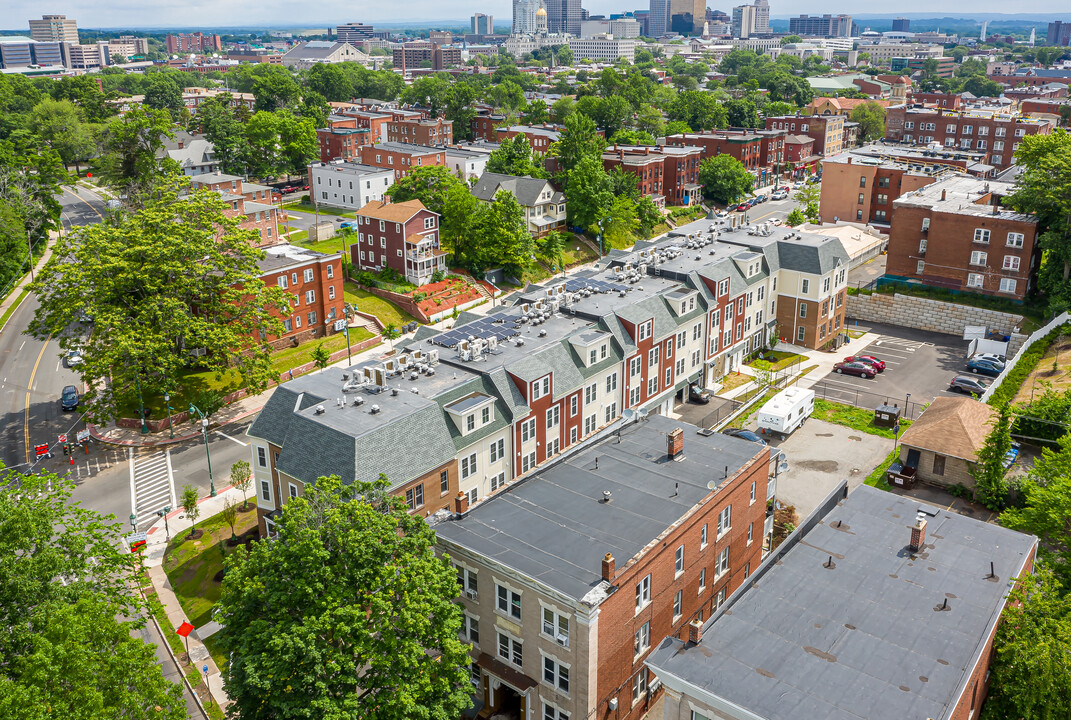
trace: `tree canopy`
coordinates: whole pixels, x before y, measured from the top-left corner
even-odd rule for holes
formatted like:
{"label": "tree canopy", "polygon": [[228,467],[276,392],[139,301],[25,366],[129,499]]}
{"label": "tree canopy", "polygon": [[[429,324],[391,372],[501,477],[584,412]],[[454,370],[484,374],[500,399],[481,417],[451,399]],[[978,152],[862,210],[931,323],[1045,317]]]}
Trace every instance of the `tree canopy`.
{"label": "tree canopy", "polygon": [[4,489],[0,496],[0,554],[4,559],[0,573],[0,616],[4,630],[0,635],[0,716],[14,720],[45,720],[49,718],[116,718],[181,720],[187,715],[179,687],[165,679],[152,647],[130,633],[144,624],[145,603],[132,591],[131,578],[137,560],[122,545],[122,525],[70,501],[73,482],[50,473],[26,476],[2,470]]}
{"label": "tree canopy", "polygon": [[709,198],[720,204],[725,205],[737,200],[747,194],[753,186],[755,178],[740,161],[728,154],[724,154],[706,159],[701,162],[699,170],[699,181],[703,188],[704,196]]}
{"label": "tree canopy", "polygon": [[498,173],[516,176],[528,176],[545,179],[549,178],[549,174],[545,169],[543,163],[543,156],[533,151],[525,133],[520,133],[512,138],[508,138],[502,141],[499,148],[492,151],[489,155],[486,167],[487,172]]}
{"label": "tree canopy", "polygon": [[[237,371],[243,387],[255,392],[264,388],[271,375],[268,348],[258,342],[261,331],[266,337],[281,334],[279,315],[291,313],[287,295],[277,287],[266,287],[259,277],[258,231],[240,229],[241,217],[227,217],[228,204],[213,190],[190,191],[187,178],[165,177],[146,194],[144,206],[138,211],[117,213],[105,223],[84,227],[59,239],[50,260],[31,287],[41,302],[28,331],[42,339],[55,336],[65,350],[81,344],[85,361],[77,367],[88,389],[82,401],[92,419],[110,419],[123,407],[136,407],[139,393],[174,392],[183,373],[195,368],[218,372]],[[83,311],[95,319],[93,332],[84,339],[64,332]],[[205,349],[201,358],[191,354],[200,348]]]}
{"label": "tree canopy", "polygon": [[274,541],[254,544],[251,553],[240,547],[229,556],[217,613],[222,625],[219,640],[231,659],[223,684],[243,720],[325,717],[358,717],[370,720],[445,720],[458,717],[471,704],[468,647],[458,639],[463,615],[454,600],[459,594],[457,575],[446,559],[434,555],[434,530],[420,517],[411,516],[399,498],[386,495],[388,480],[346,486],[336,476],[320,479],[300,496],[290,499],[279,521]]}

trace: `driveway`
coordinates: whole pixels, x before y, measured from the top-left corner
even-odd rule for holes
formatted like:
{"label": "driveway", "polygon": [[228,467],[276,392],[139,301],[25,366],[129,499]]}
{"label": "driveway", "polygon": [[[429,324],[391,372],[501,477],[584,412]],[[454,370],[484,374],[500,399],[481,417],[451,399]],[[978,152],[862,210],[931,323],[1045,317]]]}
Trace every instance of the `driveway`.
{"label": "driveway", "polygon": [[771,441],[771,445],[784,451],[788,460],[788,469],[778,474],[776,496],[782,503],[794,506],[800,519],[808,516],[842,479],[847,479],[850,490],[863,483],[867,475],[893,450],[891,440],[815,419],[810,419],[784,441]]}
{"label": "driveway", "polygon": [[869,324],[869,329],[876,336],[863,352],[877,357],[886,362],[886,370],[871,380],[855,376],[830,374],[814,385],[817,397],[871,409],[882,403],[889,403],[904,407],[909,393],[911,397],[906,417],[917,418],[922,405],[931,402],[936,397],[957,395],[947,390],[949,382],[954,375],[966,373],[966,342],[954,336],[880,324]]}

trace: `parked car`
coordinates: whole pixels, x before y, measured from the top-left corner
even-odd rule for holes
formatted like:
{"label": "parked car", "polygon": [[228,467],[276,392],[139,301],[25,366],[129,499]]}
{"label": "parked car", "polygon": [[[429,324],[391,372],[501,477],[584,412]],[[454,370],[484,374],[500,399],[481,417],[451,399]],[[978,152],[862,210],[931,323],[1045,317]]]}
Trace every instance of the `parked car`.
{"label": "parked car", "polygon": [[968,376],[960,375],[954,377],[950,382],[948,390],[950,391],[966,393],[972,393],[980,395],[986,391],[987,385],[974,377]]}
{"label": "parked car", "polygon": [[68,350],[65,357],[67,367],[72,368],[82,364],[83,362],[83,358],[80,350],[76,348]]}
{"label": "parked car", "polygon": [[767,445],[767,443],[764,439],[754,432],[749,430],[738,428],[726,428],[720,433],[728,436],[735,437],[749,441],[758,443],[762,445]]}
{"label": "parked car", "polygon": [[972,359],[985,359],[997,362],[1003,365],[1007,362],[1006,356],[993,353],[980,353],[972,356]]}
{"label": "parked car", "polygon": [[738,212],[744,212],[748,210],[751,206],[746,202],[742,202],[733,209]]}
{"label": "parked car", "polygon": [[844,362],[862,362],[873,366],[879,373],[885,371],[886,363],[875,357],[870,355],[857,355],[844,358]]}
{"label": "parked car", "polygon": [[63,411],[73,410],[77,409],[79,402],[79,395],[75,385],[68,385],[63,388],[60,399],[61,407]]}
{"label": "parked car", "polygon": [[761,194],[752,199],[752,204],[758,204],[766,202],[768,198],[765,194]]}
{"label": "parked car", "polygon": [[344,221],[339,224],[339,229],[356,229],[357,225],[356,221]]}
{"label": "parked car", "polygon": [[867,379],[873,379],[876,375],[878,371],[872,365],[862,362],[842,362],[834,365],[834,371],[839,374],[848,374],[863,377]]}
{"label": "parked car", "polygon": [[724,210],[720,210],[715,213],[715,217],[721,219],[727,218],[729,215],[729,209]]}
{"label": "parked car", "polygon": [[1013,441],[1002,462],[1004,468],[1007,469],[1016,461],[1020,451],[1020,444]]}
{"label": "parked car", "polygon": [[771,200],[782,200],[788,198],[788,192],[782,189],[778,189],[771,194]]}
{"label": "parked car", "polygon": [[970,360],[967,364],[967,369],[974,374],[981,374],[993,377],[999,376],[1005,367],[1003,363],[990,359],[975,357]]}
{"label": "parked car", "polygon": [[782,185],[779,189],[785,191],[787,194],[791,189],[791,185],[787,184],[786,185]]}
{"label": "parked car", "polygon": [[700,387],[697,385],[693,384],[689,386],[688,399],[692,402],[698,404],[709,404],[711,397],[711,393],[707,390]]}

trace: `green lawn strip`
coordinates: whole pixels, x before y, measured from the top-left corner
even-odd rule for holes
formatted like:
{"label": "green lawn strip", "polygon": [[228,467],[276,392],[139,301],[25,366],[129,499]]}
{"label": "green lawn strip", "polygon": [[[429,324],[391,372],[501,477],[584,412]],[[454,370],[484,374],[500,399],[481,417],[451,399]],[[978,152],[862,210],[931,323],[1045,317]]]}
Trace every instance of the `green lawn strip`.
{"label": "green lawn strip", "polygon": [[[190,539],[188,531],[183,531],[173,538],[169,544],[163,562],[164,569],[182,608],[190,622],[196,627],[200,627],[211,621],[211,611],[220,596],[221,584],[213,579],[222,570],[224,554],[234,550],[225,546],[225,541],[230,538],[231,530],[220,514],[198,523],[197,528],[204,534],[196,539]],[[235,532],[239,534],[254,527],[257,521],[256,511],[240,512],[235,527]]]}
{"label": "green lawn strip", "polygon": [[[281,205],[283,209],[289,212],[303,212],[315,215],[317,212],[317,208],[303,201],[301,202]],[[354,212],[339,208],[329,207],[321,204],[318,209],[319,214],[352,218],[356,217]]]}
{"label": "green lawn strip", "polygon": [[[172,652],[177,658],[186,652],[185,645],[176,632],[174,627],[168,619],[163,607],[155,594],[149,596],[148,600],[151,611],[159,624],[162,632]],[[180,670],[195,690],[203,684],[204,678],[199,669],[191,664],[185,666],[179,661]],[[205,709],[212,720],[225,720],[225,716],[215,702],[210,706],[205,705]]]}
{"label": "green lawn strip", "polygon": [[284,235],[285,239],[290,243],[295,244],[303,244],[308,238],[308,230],[294,230]]}
{"label": "green lawn strip", "polygon": [[[315,347],[322,345],[331,353],[345,349],[347,344],[344,333],[337,333],[322,340],[310,340],[296,347],[285,348],[273,354],[272,359],[272,371],[280,374],[293,368],[311,361],[311,354]],[[350,329],[350,343],[351,347],[374,336],[371,332],[362,327],[355,327]]]}
{"label": "green lawn strip", "polygon": [[[815,399],[814,404],[814,411],[811,417],[833,423],[838,424],[866,433],[892,439],[896,438],[896,433],[894,429],[879,427],[873,424],[874,411],[819,399]],[[901,419],[901,435],[913,422],[905,419]]]}
{"label": "green lawn strip", "polygon": [[892,463],[897,460],[899,453],[899,449],[893,451],[876,467],[874,471],[866,477],[865,484],[887,491],[891,489],[887,481],[887,472]]}
{"label": "green lawn strip", "polygon": [[221,673],[226,673],[225,669],[227,664],[227,656],[224,652],[216,634],[204,639],[203,642]]}
{"label": "green lawn strip", "polygon": [[351,243],[350,241],[344,242],[342,236],[337,236],[321,241],[309,241],[305,232],[305,237],[300,239],[288,238],[291,244],[295,244],[310,250],[327,254],[342,253],[347,251]]}
{"label": "green lawn strip", "polygon": [[[771,371],[779,371],[805,359],[805,356],[789,352],[772,350],[763,352],[764,360],[771,363]],[[746,364],[750,366],[755,362],[754,360]]]}
{"label": "green lawn strip", "polygon": [[[755,414],[765,403],[776,395],[780,391],[775,388],[769,388],[761,399],[750,406],[748,410],[729,423],[728,427],[743,428],[753,414]],[[747,392],[748,399],[754,396],[759,389],[757,389]],[[746,402],[745,398],[741,397],[736,399],[742,402]]]}
{"label": "green lawn strip", "polygon": [[356,303],[360,311],[374,315],[385,325],[392,325],[399,327],[415,320],[415,318],[392,302],[372,294],[347,281],[344,286],[344,295],[347,302]]}
{"label": "green lawn strip", "polygon": [[29,289],[23,289],[10,306],[0,317],[0,329],[2,329],[14,311],[18,309],[22,302],[29,293]]}

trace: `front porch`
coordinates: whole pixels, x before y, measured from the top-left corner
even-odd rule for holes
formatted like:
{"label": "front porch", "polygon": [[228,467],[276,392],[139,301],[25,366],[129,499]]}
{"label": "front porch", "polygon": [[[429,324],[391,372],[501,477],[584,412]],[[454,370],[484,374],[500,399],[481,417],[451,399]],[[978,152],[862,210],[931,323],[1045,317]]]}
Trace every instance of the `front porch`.
{"label": "front porch", "polygon": [[[478,703],[482,696],[482,706],[474,716],[480,720],[538,720],[537,703],[532,689],[537,686],[537,682],[488,653],[481,653],[472,664],[473,679]],[[480,676],[477,683],[477,672]]]}

